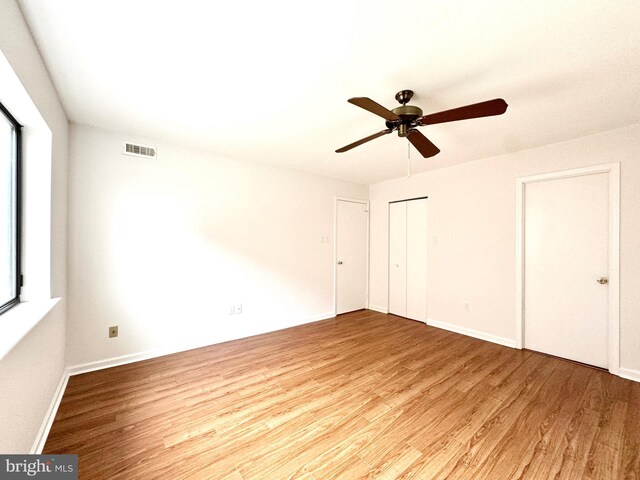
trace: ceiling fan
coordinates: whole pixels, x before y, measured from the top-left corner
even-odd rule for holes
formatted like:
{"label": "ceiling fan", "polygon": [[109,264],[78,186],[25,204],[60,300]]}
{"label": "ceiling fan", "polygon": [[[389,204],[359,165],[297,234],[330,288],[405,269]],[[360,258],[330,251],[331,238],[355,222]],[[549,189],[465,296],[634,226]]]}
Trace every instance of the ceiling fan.
{"label": "ceiling fan", "polygon": [[420,153],[425,158],[432,157],[441,151],[415,127],[502,114],[506,111],[508,104],[500,98],[452,109],[423,116],[423,112],[419,107],[407,105],[413,96],[413,90],[402,90],[396,94],[395,98],[402,105],[393,109],[389,110],[367,97],[355,97],[347,101],[385,119],[387,128],[336,150],[336,153],[341,153],[384,135],[397,130],[399,137],[406,137]]}

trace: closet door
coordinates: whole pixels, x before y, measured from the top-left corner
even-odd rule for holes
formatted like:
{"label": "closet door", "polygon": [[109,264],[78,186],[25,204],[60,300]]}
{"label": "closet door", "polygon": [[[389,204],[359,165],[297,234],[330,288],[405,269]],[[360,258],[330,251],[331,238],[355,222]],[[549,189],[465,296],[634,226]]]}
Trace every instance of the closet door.
{"label": "closet door", "polygon": [[398,202],[389,204],[389,312],[393,314],[405,317],[407,313],[407,218],[407,202]]}
{"label": "closet door", "polygon": [[428,242],[427,231],[427,199],[406,201],[406,222],[407,226],[406,239],[406,317],[415,320],[421,321],[426,323],[427,319],[427,246]]}

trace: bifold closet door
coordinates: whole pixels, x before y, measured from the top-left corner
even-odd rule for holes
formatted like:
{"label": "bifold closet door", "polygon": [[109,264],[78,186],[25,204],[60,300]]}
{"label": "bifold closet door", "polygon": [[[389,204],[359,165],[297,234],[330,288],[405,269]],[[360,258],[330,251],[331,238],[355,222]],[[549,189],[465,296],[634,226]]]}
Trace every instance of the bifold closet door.
{"label": "bifold closet door", "polygon": [[407,282],[407,310],[406,317],[426,323],[427,319],[427,235],[427,199],[406,201],[407,207]]}
{"label": "bifold closet door", "polygon": [[416,320],[426,322],[427,314],[427,199],[414,200],[391,203],[389,207],[389,312],[393,314]]}
{"label": "bifold closet door", "polygon": [[406,267],[407,255],[406,244],[407,246],[407,215],[406,202],[398,202],[389,204],[389,312],[404,317],[407,313],[406,307],[407,289],[407,271]]}

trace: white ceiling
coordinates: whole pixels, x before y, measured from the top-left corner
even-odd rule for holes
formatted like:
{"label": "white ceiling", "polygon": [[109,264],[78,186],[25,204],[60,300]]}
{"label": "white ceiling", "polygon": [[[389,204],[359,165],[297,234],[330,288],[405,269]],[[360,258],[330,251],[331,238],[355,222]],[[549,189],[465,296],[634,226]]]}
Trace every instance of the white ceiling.
{"label": "white ceiling", "polygon": [[407,167],[408,141],[391,134],[339,155],[333,150],[384,128],[383,119],[347,103],[347,98],[366,95],[389,108],[396,107],[395,92],[407,88],[416,91],[412,103],[421,107],[426,114],[502,96],[510,108],[501,116],[423,127],[422,131],[442,150],[438,156],[425,160],[413,149],[411,159],[413,173],[579,137],[640,121],[640,3],[636,0],[491,0],[319,1],[282,0],[230,2],[195,0],[166,1],[150,0],[19,0],[69,117],[73,122],[162,139],[235,157],[265,162],[367,184],[404,175]]}

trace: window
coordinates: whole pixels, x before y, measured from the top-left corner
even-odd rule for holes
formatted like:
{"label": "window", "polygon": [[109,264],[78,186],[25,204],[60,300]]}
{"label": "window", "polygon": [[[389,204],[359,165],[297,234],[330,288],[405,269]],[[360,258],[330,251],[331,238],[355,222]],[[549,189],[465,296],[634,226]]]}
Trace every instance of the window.
{"label": "window", "polygon": [[19,303],[19,298],[21,281],[20,272],[20,169],[20,149],[21,127],[12,115],[0,103],[0,314]]}

